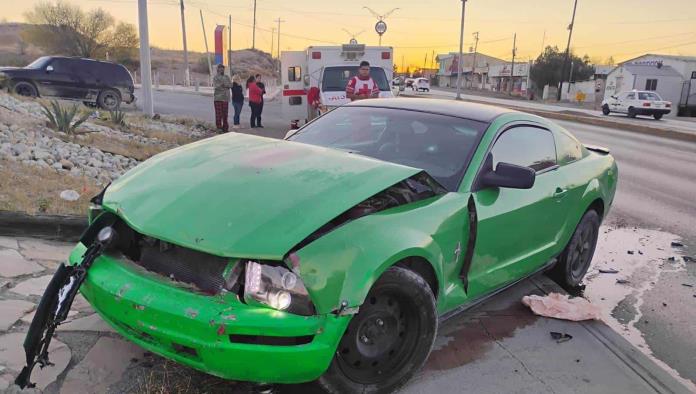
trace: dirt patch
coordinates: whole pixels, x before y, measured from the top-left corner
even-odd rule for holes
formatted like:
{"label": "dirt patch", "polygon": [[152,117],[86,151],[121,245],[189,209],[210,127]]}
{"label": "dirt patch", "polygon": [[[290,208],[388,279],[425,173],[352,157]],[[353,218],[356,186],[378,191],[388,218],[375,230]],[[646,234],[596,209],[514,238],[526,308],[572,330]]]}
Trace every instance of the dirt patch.
{"label": "dirt patch", "polygon": [[[77,177],[67,174],[62,174],[57,171],[7,160],[0,160],[0,210],[18,211],[33,214],[41,213],[67,215],[84,215],[89,205],[89,199],[100,191],[95,182],[86,177]],[[60,198],[60,192],[67,189],[74,189],[81,195],[77,201],[67,201]]]}

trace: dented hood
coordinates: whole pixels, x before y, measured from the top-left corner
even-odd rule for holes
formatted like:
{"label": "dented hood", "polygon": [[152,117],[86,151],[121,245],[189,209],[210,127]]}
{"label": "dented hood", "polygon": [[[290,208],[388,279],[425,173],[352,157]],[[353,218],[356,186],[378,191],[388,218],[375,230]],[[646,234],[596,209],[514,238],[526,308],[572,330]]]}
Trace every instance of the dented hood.
{"label": "dented hood", "polygon": [[272,259],[280,259],[294,246],[320,227],[343,212],[369,197],[400,181],[416,174],[422,170],[331,149],[294,142],[241,134],[232,133],[191,144],[159,154],[133,169],[109,186],[103,200],[104,208],[116,213],[138,232],[186,247],[221,256]]}

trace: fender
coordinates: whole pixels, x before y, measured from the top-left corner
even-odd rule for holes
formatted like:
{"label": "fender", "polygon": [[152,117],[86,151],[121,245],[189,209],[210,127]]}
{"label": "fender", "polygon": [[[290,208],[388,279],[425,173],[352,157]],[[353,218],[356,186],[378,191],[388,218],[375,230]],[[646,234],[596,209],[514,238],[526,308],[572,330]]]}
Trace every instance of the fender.
{"label": "fender", "polygon": [[[328,313],[338,309],[353,308],[361,304],[372,286],[386,269],[409,257],[420,257],[431,264],[438,283],[438,294],[445,294],[443,287],[443,265],[450,260],[456,246],[462,239],[462,233],[467,213],[466,199],[460,193],[449,193],[441,198],[434,198],[395,208],[358,219],[332,231],[296,252],[302,279],[319,313]],[[405,224],[419,222],[418,230]],[[438,310],[442,304],[443,297],[438,298]],[[418,209],[429,205],[429,210]]]}

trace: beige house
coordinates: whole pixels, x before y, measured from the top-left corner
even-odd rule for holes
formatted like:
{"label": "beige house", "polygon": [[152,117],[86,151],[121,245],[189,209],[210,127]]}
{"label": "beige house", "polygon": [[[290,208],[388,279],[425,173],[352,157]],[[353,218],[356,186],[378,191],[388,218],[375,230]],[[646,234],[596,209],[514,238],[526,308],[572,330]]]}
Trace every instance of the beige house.
{"label": "beige house", "polygon": [[[490,85],[488,75],[490,66],[505,64],[505,60],[497,58],[481,53],[471,53],[462,54],[462,87],[476,89],[481,89],[490,90]],[[440,54],[436,57],[439,67],[437,74],[438,76],[438,86],[443,87],[456,87],[458,72],[459,56],[458,52],[452,52],[445,54]]]}

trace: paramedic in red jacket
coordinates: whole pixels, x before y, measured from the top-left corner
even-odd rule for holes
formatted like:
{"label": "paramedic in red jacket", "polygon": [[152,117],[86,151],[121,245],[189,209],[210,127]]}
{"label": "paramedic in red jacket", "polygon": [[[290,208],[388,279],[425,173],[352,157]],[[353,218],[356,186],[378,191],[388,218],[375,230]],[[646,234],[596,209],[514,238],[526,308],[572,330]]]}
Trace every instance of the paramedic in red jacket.
{"label": "paramedic in red jacket", "polygon": [[370,98],[375,98],[379,96],[379,87],[376,83],[370,76],[370,64],[366,61],[362,61],[359,68],[358,75],[355,76],[349,79],[346,88],[346,97],[352,101]]}

